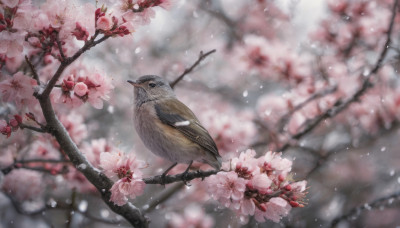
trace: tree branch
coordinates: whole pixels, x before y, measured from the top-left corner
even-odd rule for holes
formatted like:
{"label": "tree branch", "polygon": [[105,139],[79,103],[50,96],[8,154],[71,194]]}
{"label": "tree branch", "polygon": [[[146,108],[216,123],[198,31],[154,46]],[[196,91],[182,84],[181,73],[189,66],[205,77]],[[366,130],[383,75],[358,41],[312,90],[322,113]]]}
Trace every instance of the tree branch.
{"label": "tree branch", "polygon": [[333,93],[337,90],[337,86],[331,86],[323,90],[316,92],[309,97],[304,101],[297,105],[291,110],[282,117],[279,122],[278,126],[280,131],[282,130],[284,126],[290,119],[291,115],[305,106],[312,101],[313,101],[317,99]]}
{"label": "tree branch", "polygon": [[393,203],[393,201],[398,200],[400,199],[400,192],[398,192],[391,194],[391,195],[380,198],[377,199],[373,201],[360,206],[356,207],[352,209],[347,213],[333,219],[331,224],[330,227],[332,228],[339,224],[341,221],[346,220],[352,219],[355,217],[359,216],[363,211],[367,210],[376,209],[380,207],[381,206],[389,205]]}
{"label": "tree branch", "polygon": [[39,96],[40,99],[46,99],[49,95],[51,91],[62,74],[66,68],[86,51],[100,43],[104,41],[110,37],[112,36],[106,35],[105,35],[101,38],[99,40],[95,40],[98,36],[100,33],[97,29],[95,33],[91,38],[91,39],[85,42],[84,46],[77,51],[72,57],[64,58],[59,67],[47,85],[44,90]]}
{"label": "tree branch", "polygon": [[201,50],[198,60],[190,67],[185,69],[185,71],[177,78],[172,82],[170,84],[171,88],[174,88],[176,84],[180,82],[184,77],[186,75],[190,73],[196,66],[200,64],[200,62],[204,60],[207,56],[217,51],[214,49],[206,53],[203,53]]}
{"label": "tree branch", "polygon": [[[370,81],[371,76],[377,73],[381,67],[384,60],[390,47],[391,41],[391,36],[393,29],[395,16],[396,16],[398,5],[398,0],[395,0],[394,5],[392,10],[392,14],[387,34],[385,43],[377,61],[372,69],[369,73],[361,75],[364,79],[361,86],[351,97],[338,99],[334,105],[330,108],[320,115],[306,122],[304,129],[291,137],[297,140],[301,138],[305,135],[310,132],[324,120],[328,118],[332,118],[345,109],[354,102],[357,102],[366,91],[374,85]],[[290,147],[290,143],[286,143],[277,151],[283,151]]]}
{"label": "tree branch", "polygon": [[25,54],[25,59],[31,70],[33,75],[33,77],[36,81],[39,86],[40,84],[40,80],[36,70],[34,66],[27,56]]}
{"label": "tree branch", "polygon": [[95,40],[99,34],[98,29],[90,40],[86,42],[84,46],[80,49],[71,57],[64,59],[42,93],[38,95],[40,105],[48,127],[52,129],[52,134],[53,134],[63,150],[75,167],[78,167],[79,171],[98,189],[105,203],[109,206],[112,211],[121,215],[135,227],[148,227],[148,221],[142,214],[140,210],[130,203],[120,206],[115,205],[114,203],[110,201],[111,194],[110,189],[113,183],[113,182],[97,169],[90,164],[79,150],[76,145],[72,140],[67,131],[58,119],[55,113],[50,100],[49,95],[61,75],[68,66],[86,51],[109,38],[111,36],[104,35],[101,39]]}
{"label": "tree branch", "polygon": [[56,32],[56,41],[61,57],[61,61],[59,62],[64,62],[66,59],[66,57],[62,48],[62,46],[61,42],[59,38],[59,32]]}
{"label": "tree branch", "polygon": [[143,213],[147,214],[148,213],[152,211],[155,207],[161,203],[162,203],[174,194],[183,187],[186,185],[182,182],[179,182],[174,185],[170,187],[169,187],[163,191],[158,195],[154,197],[152,197],[150,201],[143,206]]}
{"label": "tree branch", "polygon": [[69,158],[73,164],[97,189],[101,195],[105,203],[109,206],[112,211],[121,215],[135,227],[148,227],[148,221],[142,214],[140,210],[130,203],[120,206],[115,205],[114,203],[110,201],[111,194],[110,189],[113,184],[112,181],[97,169],[90,164],[72,140],[67,131],[58,119],[54,111],[49,97],[44,98],[38,99],[48,126],[52,128],[52,132],[58,142],[65,153]]}
{"label": "tree branch", "polygon": [[24,124],[20,124],[19,127],[22,129],[26,129],[24,128],[31,130],[42,133],[46,133],[49,132],[45,129],[32,126]]}
{"label": "tree branch", "polygon": [[168,175],[163,178],[162,175],[153,176],[153,177],[144,178],[143,181],[147,184],[169,184],[174,182],[183,181],[190,181],[197,178],[201,178],[203,179],[206,177],[217,174],[219,172],[223,170],[215,170],[203,171],[197,170],[199,171],[178,174],[176,175]]}

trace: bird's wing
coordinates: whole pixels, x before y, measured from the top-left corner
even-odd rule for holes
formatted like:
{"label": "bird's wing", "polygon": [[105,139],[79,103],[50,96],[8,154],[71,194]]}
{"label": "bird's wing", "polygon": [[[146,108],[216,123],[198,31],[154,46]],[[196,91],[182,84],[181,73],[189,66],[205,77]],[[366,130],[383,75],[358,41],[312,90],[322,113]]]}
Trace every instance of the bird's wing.
{"label": "bird's wing", "polygon": [[[163,99],[155,104],[156,113],[162,123],[170,126],[178,130],[190,140],[195,143],[199,145],[204,149],[210,152],[216,156],[216,157],[220,157],[217,147],[214,141],[207,131],[200,123],[192,111],[183,103],[176,99]],[[168,105],[165,104],[168,103]]]}

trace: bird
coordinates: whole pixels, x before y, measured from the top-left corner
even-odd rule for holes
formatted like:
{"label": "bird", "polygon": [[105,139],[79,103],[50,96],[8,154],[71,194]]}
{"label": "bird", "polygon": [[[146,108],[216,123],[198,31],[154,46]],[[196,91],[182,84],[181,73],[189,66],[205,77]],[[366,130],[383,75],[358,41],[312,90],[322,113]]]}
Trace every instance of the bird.
{"label": "bird", "polygon": [[146,147],[154,154],[172,162],[172,166],[165,170],[161,176],[163,180],[168,172],[179,163],[185,163],[189,165],[184,172],[182,177],[186,176],[193,162],[196,161],[210,165],[217,170],[221,170],[221,157],[219,154],[217,146],[207,130],[203,126],[195,115],[185,104],[178,100],[168,81],[161,77],[154,75],[143,75],[135,81],[127,80],[134,88],[134,126],[139,136]]}

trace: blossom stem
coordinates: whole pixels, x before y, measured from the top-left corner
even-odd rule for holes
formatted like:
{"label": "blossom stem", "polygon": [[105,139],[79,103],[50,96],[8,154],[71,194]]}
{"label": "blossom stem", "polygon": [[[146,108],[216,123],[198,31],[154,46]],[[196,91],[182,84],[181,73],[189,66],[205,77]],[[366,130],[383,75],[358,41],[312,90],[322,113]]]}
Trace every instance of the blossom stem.
{"label": "blossom stem", "polygon": [[32,72],[33,76],[33,77],[36,81],[39,86],[40,84],[40,80],[37,72],[34,66],[27,56],[25,54],[25,60],[29,66]]}
{"label": "blossom stem", "polygon": [[208,56],[217,51],[215,50],[217,49],[212,49],[214,50],[209,51],[205,53],[204,54],[201,50],[199,57],[195,63],[190,67],[185,69],[185,71],[178,77],[172,82],[170,84],[171,88],[173,88],[188,74],[193,71],[194,68],[198,65]]}
{"label": "blossom stem", "polygon": [[65,69],[73,62],[85,52],[89,50],[89,49],[106,40],[112,36],[108,35],[105,35],[99,39],[97,41],[96,39],[100,33],[97,29],[95,33],[91,38],[91,39],[85,42],[84,46],[77,51],[73,56],[62,59],[61,63],[59,67],[41,94],[38,95],[39,99],[45,99],[50,96],[49,95],[51,91],[56,84],[58,80],[61,76]]}

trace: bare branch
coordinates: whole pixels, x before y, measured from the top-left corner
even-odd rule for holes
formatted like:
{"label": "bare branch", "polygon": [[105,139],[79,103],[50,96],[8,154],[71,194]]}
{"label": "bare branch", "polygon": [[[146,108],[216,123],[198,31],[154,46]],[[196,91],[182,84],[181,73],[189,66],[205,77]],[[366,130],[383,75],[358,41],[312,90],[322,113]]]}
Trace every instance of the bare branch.
{"label": "bare branch", "polygon": [[317,99],[333,93],[337,90],[337,86],[331,86],[323,90],[316,92],[309,97],[304,101],[297,105],[287,113],[281,118],[278,125],[281,131],[284,126],[290,119],[293,114],[294,113],[299,110],[305,106],[309,103]]}
{"label": "bare branch", "polygon": [[400,192],[398,192],[391,194],[391,195],[380,198],[377,199],[373,201],[360,206],[356,207],[352,209],[347,213],[333,219],[331,224],[330,227],[332,228],[339,224],[341,221],[345,220],[349,220],[359,216],[360,214],[366,210],[377,209],[381,207],[381,206],[385,206],[389,205],[393,203],[393,201],[397,201],[400,200]]}
{"label": "bare branch", "polygon": [[186,185],[182,182],[179,182],[170,187],[169,187],[163,191],[158,195],[154,197],[152,197],[150,201],[144,206],[143,207],[143,211],[145,214],[151,212],[155,207],[161,203],[162,203],[172,196],[174,194],[180,190],[181,188],[185,186]]}
{"label": "bare branch", "polygon": [[59,32],[56,32],[56,41],[61,57],[61,62],[64,62],[66,59],[66,57],[62,48],[62,46],[59,36]]}
{"label": "bare branch", "polygon": [[25,54],[25,59],[31,70],[33,75],[33,77],[37,82],[38,85],[40,85],[40,80],[36,70],[34,66],[27,56]]}
{"label": "bare branch", "polygon": [[21,124],[18,126],[22,129],[26,129],[24,128],[31,130],[42,133],[44,133],[49,132],[45,129],[36,127],[24,124]]}
{"label": "bare branch", "polygon": [[172,82],[170,84],[171,88],[174,88],[176,84],[180,82],[184,77],[186,75],[193,71],[193,70],[196,66],[200,64],[200,62],[204,60],[207,56],[217,51],[215,50],[217,49],[213,49],[213,50],[206,52],[208,53],[203,53],[201,50],[198,60],[190,67],[185,69],[185,71],[177,78]]}

